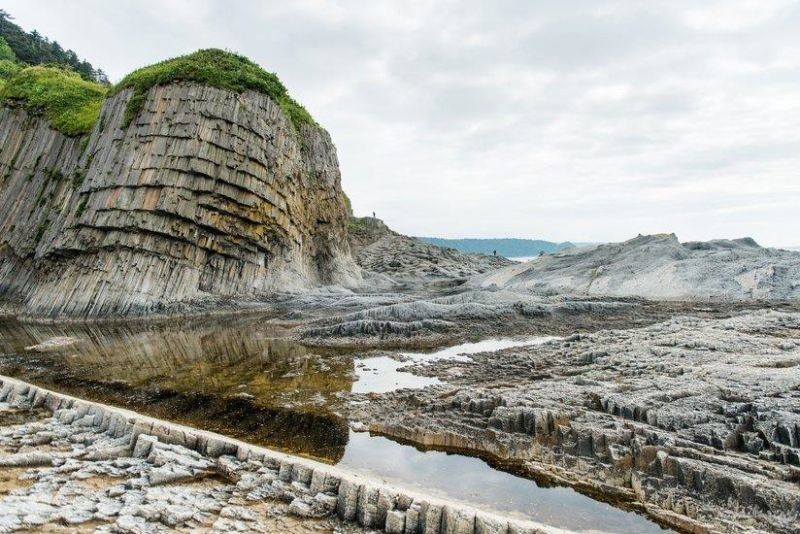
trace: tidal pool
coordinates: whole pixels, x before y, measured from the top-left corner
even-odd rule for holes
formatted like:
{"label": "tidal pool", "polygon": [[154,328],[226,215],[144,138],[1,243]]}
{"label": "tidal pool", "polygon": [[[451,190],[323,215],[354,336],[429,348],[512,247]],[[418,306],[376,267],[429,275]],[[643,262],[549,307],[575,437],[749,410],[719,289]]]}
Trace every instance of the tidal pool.
{"label": "tidal pool", "polygon": [[532,519],[552,526],[585,532],[605,532],[643,534],[667,531],[644,517],[593,499],[567,487],[541,487],[533,481],[492,467],[482,460],[473,457],[432,450],[422,450],[380,436],[351,432],[344,456],[338,464],[351,470],[378,476],[387,481],[401,484],[406,487],[505,513],[520,518]]}
{"label": "tidal pool", "polygon": [[350,393],[390,391],[402,387],[423,387],[440,381],[398,370],[406,365],[445,358],[468,359],[471,353],[546,342],[554,338],[498,339],[464,344],[429,352],[405,352],[371,358],[361,352],[309,348],[286,338],[287,332],[256,315],[235,318],[185,320],[159,325],[29,325],[10,320],[0,321],[0,373],[71,394],[125,407],[155,416],[234,436],[247,441],[333,463],[392,482],[497,511],[576,530],[641,533],[662,531],[659,527],[642,516],[594,500],[569,488],[539,486],[533,481],[492,467],[480,459],[459,454],[420,449],[379,436],[351,432],[343,415]]}

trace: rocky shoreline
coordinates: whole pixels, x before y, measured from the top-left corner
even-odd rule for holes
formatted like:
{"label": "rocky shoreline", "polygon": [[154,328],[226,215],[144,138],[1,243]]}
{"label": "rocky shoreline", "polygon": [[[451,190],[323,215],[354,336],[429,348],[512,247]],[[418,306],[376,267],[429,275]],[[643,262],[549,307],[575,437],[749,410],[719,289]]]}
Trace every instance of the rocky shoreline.
{"label": "rocky shoreline", "polygon": [[800,314],[761,310],[718,319],[683,316],[640,329],[610,330],[567,336],[544,344],[473,355],[466,361],[439,361],[414,365],[406,370],[447,381],[442,385],[375,396],[350,416],[365,422],[371,430],[422,445],[469,451],[515,464],[528,474],[641,505],[652,518],[686,532],[796,532],[800,512]]}
{"label": "rocky shoreline", "polygon": [[9,531],[27,528],[56,530],[67,527],[104,532],[161,532],[169,529],[218,532],[253,531],[311,532],[322,530],[337,532],[385,531],[390,533],[463,534],[507,533],[512,534],[556,533],[565,531],[533,523],[502,518],[452,502],[429,498],[324,464],[257,447],[215,434],[147,417],[125,410],[78,399],[0,376],[0,465],[4,469],[0,489],[0,529]]}

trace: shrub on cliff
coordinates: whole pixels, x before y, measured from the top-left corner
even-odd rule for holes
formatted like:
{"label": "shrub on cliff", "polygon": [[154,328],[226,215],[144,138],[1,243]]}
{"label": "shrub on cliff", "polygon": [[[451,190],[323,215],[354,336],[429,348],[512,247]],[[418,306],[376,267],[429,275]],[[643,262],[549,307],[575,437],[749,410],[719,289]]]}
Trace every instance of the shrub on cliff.
{"label": "shrub on cliff", "polygon": [[[0,59],[13,59],[30,65],[49,64],[57,64],[67,66],[78,73],[85,79],[106,84],[109,82],[101,69],[96,69],[87,61],[81,60],[75,52],[64,48],[56,41],[52,41],[35,30],[26,33],[20,26],[12,22],[13,17],[4,10],[0,8],[0,38],[6,45],[8,49],[0,45]],[[10,51],[12,57],[6,57]]]}
{"label": "shrub on cliff", "polygon": [[67,135],[81,135],[89,132],[98,116],[106,90],[105,86],[85,80],[76,72],[55,66],[35,66],[23,69],[10,77],[0,91],[0,103],[8,105],[20,105],[31,114],[43,116],[49,120],[54,128]]}
{"label": "shrub on cliff", "polygon": [[127,125],[140,112],[146,100],[149,89],[155,86],[181,81],[191,81],[240,93],[249,90],[260,92],[267,95],[280,106],[293,125],[298,128],[303,124],[315,124],[314,120],[306,110],[289,96],[286,88],[274,73],[269,73],[255,63],[240,55],[217,49],[204,49],[190,54],[170,59],[136,70],[128,75],[112,88],[111,95],[130,87],[134,88],[134,94],[128,105],[125,118]]}

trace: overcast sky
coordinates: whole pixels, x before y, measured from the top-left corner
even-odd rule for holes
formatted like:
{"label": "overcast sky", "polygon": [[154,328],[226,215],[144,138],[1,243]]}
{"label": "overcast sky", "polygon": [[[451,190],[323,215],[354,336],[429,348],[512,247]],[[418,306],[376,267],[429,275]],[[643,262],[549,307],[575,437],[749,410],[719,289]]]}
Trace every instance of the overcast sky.
{"label": "overcast sky", "polygon": [[750,236],[767,245],[800,245],[800,2],[776,0],[560,1],[352,1],[293,0],[289,2],[210,0],[4,0],[3,6],[25,30],[36,29],[104,69],[114,82],[134,68],[208,46],[238,51],[279,75],[291,92],[331,134],[338,148],[344,186],[358,215],[374,212],[394,228],[406,234],[451,237],[520,237],[581,241],[617,241],[642,233],[675,232],[681,240]]}

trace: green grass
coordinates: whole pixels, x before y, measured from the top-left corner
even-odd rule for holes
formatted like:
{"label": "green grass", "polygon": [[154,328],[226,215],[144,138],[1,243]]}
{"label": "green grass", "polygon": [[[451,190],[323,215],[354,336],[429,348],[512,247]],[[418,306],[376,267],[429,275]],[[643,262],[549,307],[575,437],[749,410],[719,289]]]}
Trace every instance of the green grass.
{"label": "green grass", "polygon": [[7,79],[5,84],[0,91],[0,104],[20,105],[30,113],[43,116],[49,120],[54,128],[69,136],[83,135],[89,132],[97,118],[107,89],[102,85],[82,79],[76,72],[53,66],[33,66],[21,70]]}
{"label": "green grass", "polygon": [[129,87],[134,88],[134,94],[127,106],[125,120],[128,125],[142,109],[146,100],[148,92],[152,87],[182,81],[190,81],[240,93],[249,90],[260,92],[268,96],[279,105],[290,121],[298,129],[302,124],[316,125],[315,121],[303,107],[289,96],[286,88],[275,74],[267,72],[255,63],[240,55],[217,49],[204,49],[193,53],[166,60],[137,70],[129,74],[111,89],[111,96]]}

